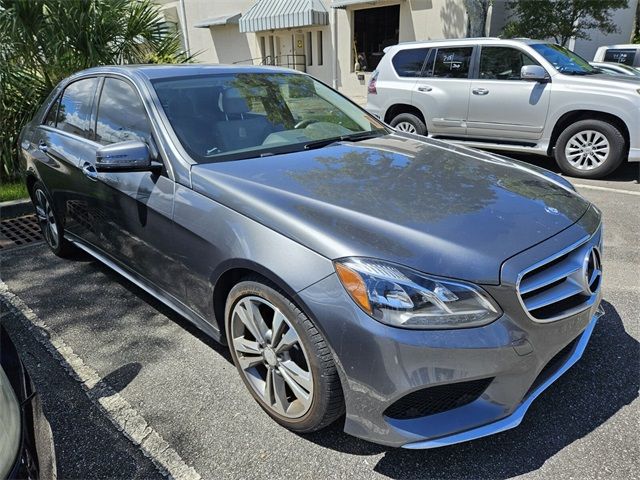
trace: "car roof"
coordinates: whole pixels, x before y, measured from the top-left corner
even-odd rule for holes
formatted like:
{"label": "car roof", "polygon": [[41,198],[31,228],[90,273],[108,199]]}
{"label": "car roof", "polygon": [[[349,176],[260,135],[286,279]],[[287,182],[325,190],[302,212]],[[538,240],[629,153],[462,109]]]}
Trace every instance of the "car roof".
{"label": "car roof", "polygon": [[243,65],[205,64],[142,64],[138,65],[115,65],[96,67],[84,70],[75,75],[101,74],[118,73],[127,76],[131,76],[140,75],[150,80],[162,78],[211,74],[257,73],[302,73],[296,70],[281,67],[265,66]]}
{"label": "car roof", "polygon": [[527,45],[534,44],[551,43],[548,41],[524,38],[504,39],[497,37],[479,37],[477,38],[469,38],[447,39],[420,41],[404,42],[388,47],[385,51],[411,46],[434,46],[455,44],[459,43],[480,45],[501,43],[505,45]]}
{"label": "car roof", "polygon": [[618,45],[613,45],[603,46],[599,47],[599,50],[618,49],[640,49],[640,44],[616,44]]}

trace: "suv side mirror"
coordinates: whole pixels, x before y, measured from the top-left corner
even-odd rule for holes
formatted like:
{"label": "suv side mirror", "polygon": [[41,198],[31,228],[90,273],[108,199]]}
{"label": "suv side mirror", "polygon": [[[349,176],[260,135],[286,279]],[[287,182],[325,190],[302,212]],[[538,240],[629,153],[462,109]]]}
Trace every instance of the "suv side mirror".
{"label": "suv side mirror", "polygon": [[542,82],[549,82],[550,78],[546,70],[542,66],[536,65],[526,65],[521,68],[521,78],[524,80]]}
{"label": "suv side mirror", "polygon": [[144,142],[138,141],[125,141],[104,146],[97,150],[95,167],[98,172],[114,172],[143,171],[152,170],[154,166],[151,161],[151,158],[148,146]]}

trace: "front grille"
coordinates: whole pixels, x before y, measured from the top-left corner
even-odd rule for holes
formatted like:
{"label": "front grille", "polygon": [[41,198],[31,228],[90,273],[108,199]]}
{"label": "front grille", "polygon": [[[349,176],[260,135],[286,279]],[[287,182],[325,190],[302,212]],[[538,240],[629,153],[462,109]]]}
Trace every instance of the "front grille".
{"label": "front grille", "polygon": [[593,304],[598,295],[601,281],[601,266],[600,249],[594,240],[594,236],[530,268],[521,274],[517,286],[518,294],[522,304],[532,319],[542,322],[547,322],[557,320],[579,312]]}
{"label": "front grille", "polygon": [[579,336],[573,340],[561,350],[545,365],[532,385],[527,393],[526,397],[548,378],[556,372],[566,361],[573,351],[581,336]]}
{"label": "front grille", "polygon": [[443,412],[466,405],[478,399],[494,378],[486,378],[477,380],[436,386],[423,389],[410,393],[394,403],[384,411],[384,416],[395,419],[411,419]]}

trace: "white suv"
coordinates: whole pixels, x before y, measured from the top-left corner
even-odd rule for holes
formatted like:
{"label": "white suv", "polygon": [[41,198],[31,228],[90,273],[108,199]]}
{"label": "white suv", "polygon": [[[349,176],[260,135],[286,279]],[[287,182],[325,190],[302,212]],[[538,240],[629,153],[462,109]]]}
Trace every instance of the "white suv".
{"label": "white suv", "polygon": [[483,38],[407,43],[389,47],[369,82],[367,110],[399,130],[446,139],[480,148],[554,156],[560,168],[569,175],[588,178],[600,178],[610,173],[625,160],[640,161],[640,80],[603,74],[582,58],[560,46],[542,41]]}

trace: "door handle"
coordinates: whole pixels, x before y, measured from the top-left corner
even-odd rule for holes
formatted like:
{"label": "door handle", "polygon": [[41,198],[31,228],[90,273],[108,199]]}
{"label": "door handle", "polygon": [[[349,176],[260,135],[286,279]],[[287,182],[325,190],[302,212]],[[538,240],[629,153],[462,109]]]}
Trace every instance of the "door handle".
{"label": "door handle", "polygon": [[46,143],[44,141],[40,141],[38,144],[38,149],[44,153],[47,153],[48,149],[48,147]]}
{"label": "door handle", "polygon": [[97,181],[98,177],[98,173],[94,166],[91,163],[85,162],[83,166],[82,167],[82,171],[84,175],[88,178],[93,181]]}
{"label": "door handle", "polygon": [[489,92],[489,90],[484,88],[477,88],[472,90],[472,93],[476,95],[487,95]]}
{"label": "door handle", "polygon": [[428,92],[432,91],[432,87],[428,86],[419,86],[418,89],[418,91],[423,92]]}

